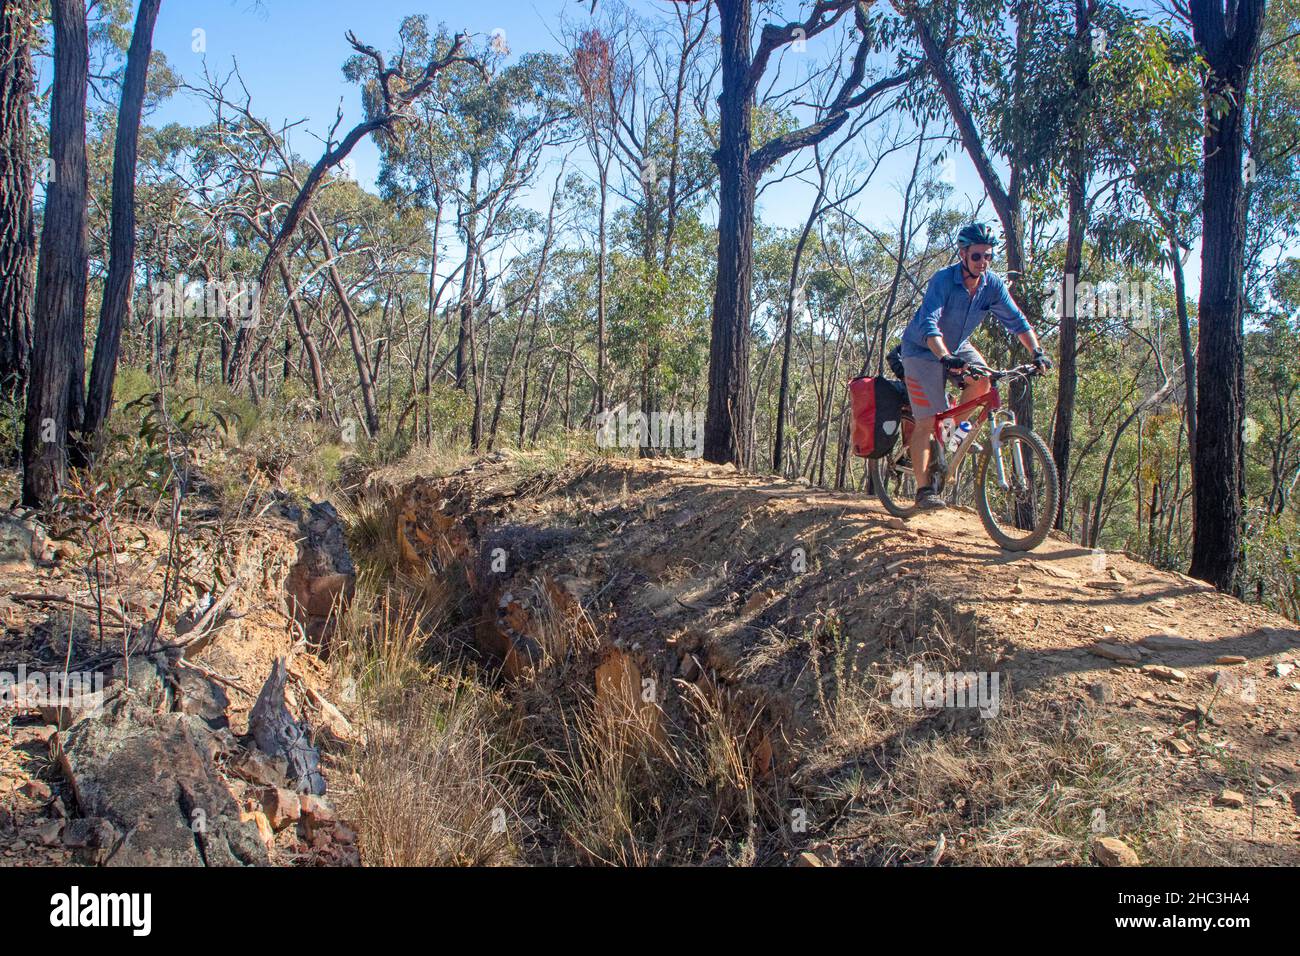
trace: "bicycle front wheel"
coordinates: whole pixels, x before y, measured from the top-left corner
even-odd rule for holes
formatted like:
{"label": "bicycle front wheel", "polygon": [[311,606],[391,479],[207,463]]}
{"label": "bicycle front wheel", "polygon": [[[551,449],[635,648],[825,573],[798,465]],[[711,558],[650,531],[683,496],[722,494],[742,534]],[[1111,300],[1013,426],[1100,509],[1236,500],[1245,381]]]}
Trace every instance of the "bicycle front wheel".
{"label": "bicycle front wheel", "polygon": [[1048,535],[1056,515],[1060,491],[1057,469],[1046,444],[1037,434],[1022,425],[1007,425],[1000,431],[1000,447],[996,453],[1001,464],[1001,474],[1007,487],[1003,487],[993,461],[994,451],[991,447],[981,458],[976,484],[978,513],[988,533],[998,545],[1009,551],[1029,551],[1041,545]]}

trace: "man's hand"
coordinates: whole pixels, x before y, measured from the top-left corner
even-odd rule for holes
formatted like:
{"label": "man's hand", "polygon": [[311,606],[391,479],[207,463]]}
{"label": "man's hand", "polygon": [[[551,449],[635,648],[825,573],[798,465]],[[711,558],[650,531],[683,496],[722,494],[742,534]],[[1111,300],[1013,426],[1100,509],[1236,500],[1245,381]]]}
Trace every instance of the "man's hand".
{"label": "man's hand", "polygon": [[1034,364],[1038,367],[1040,373],[1044,374],[1048,371],[1053,368],[1053,363],[1041,347],[1034,350],[1033,355]]}
{"label": "man's hand", "polygon": [[963,370],[968,366],[965,360],[953,354],[949,353],[939,359],[948,373],[955,373]]}

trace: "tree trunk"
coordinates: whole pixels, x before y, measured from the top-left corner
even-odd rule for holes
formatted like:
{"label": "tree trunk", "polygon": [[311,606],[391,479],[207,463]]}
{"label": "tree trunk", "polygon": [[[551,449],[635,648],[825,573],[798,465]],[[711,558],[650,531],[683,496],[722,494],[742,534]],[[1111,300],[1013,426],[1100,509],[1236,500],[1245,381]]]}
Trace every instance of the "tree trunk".
{"label": "tree trunk", "polygon": [[1233,102],[1220,116],[1207,116],[1207,132],[1204,138],[1204,184],[1201,285],[1199,308],[1198,380],[1213,387],[1198,389],[1196,451],[1194,462],[1194,520],[1191,574],[1225,591],[1235,586],[1242,558],[1241,524],[1244,489],[1243,421],[1245,406],[1243,331],[1243,272],[1245,236],[1245,192],[1242,177],[1244,138],[1242,106],[1262,27],[1265,0],[1244,0],[1233,4],[1232,31],[1221,0],[1193,0],[1190,4],[1194,36],[1211,70],[1206,74],[1207,92],[1227,93]]}
{"label": "tree trunk", "polygon": [[370,438],[376,438],[379,432],[379,417],[374,383],[358,319],[351,305],[346,287],[336,266],[336,254],[331,240],[313,211],[308,216],[308,221],[319,238],[327,263],[327,275],[336,294],[343,312],[345,326],[358,371],[358,380],[363,402],[367,433]]}
{"label": "tree trunk", "polygon": [[722,93],[720,99],[720,144],[716,157],[719,174],[719,244],[717,280],[712,314],[708,400],[703,458],[712,463],[733,463],[740,469],[748,468],[752,421],[748,363],[749,357],[755,177],[750,163],[753,95],[749,85],[751,26],[750,0],[718,0],[722,49]]}
{"label": "tree trunk", "polygon": [[455,386],[462,391],[467,391],[470,366],[469,348],[474,318],[474,283],[477,271],[475,256],[475,238],[477,226],[478,180],[479,172],[476,163],[471,171],[470,188],[468,202],[469,210],[464,219],[465,260],[461,291],[460,314],[460,325],[457,343],[455,367]]}
{"label": "tree trunk", "polygon": [[0,395],[20,396],[26,381],[31,344],[31,312],[34,283],[35,238],[33,208],[33,176],[30,152],[30,105],[33,89],[31,46],[33,0],[0,0]]}
{"label": "tree trunk", "polygon": [[141,0],[129,49],[117,123],[113,171],[109,262],[87,395],[85,417],[82,428],[87,443],[93,443],[110,410],[122,329],[129,318],[135,267],[135,183],[139,132],[155,23],[162,0]]}
{"label": "tree trunk", "polygon": [[80,426],[84,405],[84,328],[87,273],[87,178],[85,130],[88,59],[87,21],[84,0],[51,0],[54,44],[54,74],[50,112],[50,148],[54,175],[48,185],[38,264],[34,331],[23,440],[23,503],[35,507],[48,506],[61,488],[66,472],[66,451],[69,430]]}
{"label": "tree trunk", "polygon": [[[1190,320],[1186,300],[1186,286],[1182,256],[1176,237],[1170,232],[1169,237],[1171,270],[1173,274],[1175,293],[1175,304],[1178,323],[1184,378],[1184,414],[1188,437],[1188,458],[1195,464],[1197,444],[1196,439],[1197,426],[1196,403],[1197,389],[1196,356],[1191,334]],[[1193,473],[1192,480],[1193,488],[1195,482]]]}
{"label": "tree trunk", "polygon": [[[1071,292],[1078,282],[1087,222],[1087,191],[1088,175],[1081,115],[1089,90],[1090,22],[1092,9],[1088,0],[1075,0],[1075,23],[1074,114],[1072,118],[1066,170],[1068,199],[1067,236],[1063,269],[1063,282],[1070,284]],[[1058,380],[1057,406],[1052,441],[1052,453],[1061,482],[1055,528],[1064,532],[1067,512],[1069,465],[1077,387],[1077,316],[1073,294],[1067,299],[1062,295],[1063,306],[1059,329]]]}

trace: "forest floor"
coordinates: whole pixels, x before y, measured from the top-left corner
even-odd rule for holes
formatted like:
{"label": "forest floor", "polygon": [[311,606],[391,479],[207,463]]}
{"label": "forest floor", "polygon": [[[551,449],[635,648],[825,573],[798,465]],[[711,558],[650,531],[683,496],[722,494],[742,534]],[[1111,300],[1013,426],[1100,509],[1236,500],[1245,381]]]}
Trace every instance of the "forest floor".
{"label": "forest floor", "polygon": [[[173,630],[190,603],[240,582],[221,632],[187,658],[206,683],[166,706],[221,723],[218,777],[277,863],[343,863],[354,839],[364,862],[800,864],[1297,864],[1300,851],[1300,629],[1276,615],[1116,554],[1098,554],[1054,536],[1032,554],[1007,554],[990,541],[975,514],[960,508],[899,521],[868,498],[698,463],[576,456],[562,462],[500,452],[436,477],[381,471],[339,501],[360,575],[352,608],[336,618],[332,645],[308,641],[284,595],[297,591],[314,604],[315,585],[294,579],[303,562],[300,515],[278,506],[235,523],[201,513],[185,538],[185,589],[164,623]],[[36,713],[7,713],[0,725],[0,864],[38,865],[83,860],[68,824],[82,812],[57,751],[62,733]],[[105,636],[67,603],[87,597],[88,549],[53,541],[45,552],[0,567],[0,664],[57,665],[93,653]],[[277,813],[284,786],[239,770],[248,712],[274,658],[290,659],[289,709],[312,726],[341,821],[322,840],[319,822]],[[122,524],[108,607],[143,621],[157,613],[169,538],[158,526]],[[213,686],[226,698],[213,714]]]}
{"label": "forest floor", "polygon": [[[545,681],[556,595],[579,604],[593,634],[588,676],[567,647],[571,670],[607,697],[615,678],[629,690],[650,689],[669,738],[689,725],[683,704],[710,695],[740,709],[749,787],[771,804],[765,847],[749,847],[762,860],[803,859],[809,863],[1053,863],[1107,858],[1103,838],[1125,842],[1143,863],[1300,863],[1300,656],[1300,631],[1287,620],[1214,591],[1199,582],[1112,554],[1097,555],[1056,535],[1031,554],[1010,554],[991,543],[974,512],[955,509],[903,521],[886,515],[873,499],[697,464],[662,460],[581,462],[548,474],[524,474],[506,460],[408,486],[400,493],[398,523],[407,557],[447,568],[461,561],[485,611],[475,628],[478,648],[502,655],[514,682]],[[900,689],[911,685],[918,664],[923,674],[972,675],[1000,699],[994,708],[910,707]]]}

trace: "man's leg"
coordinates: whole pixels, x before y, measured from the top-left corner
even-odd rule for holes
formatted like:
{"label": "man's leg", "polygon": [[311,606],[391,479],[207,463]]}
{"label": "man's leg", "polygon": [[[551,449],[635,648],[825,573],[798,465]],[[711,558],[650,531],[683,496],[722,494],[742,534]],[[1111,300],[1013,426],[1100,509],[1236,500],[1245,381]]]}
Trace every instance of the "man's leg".
{"label": "man's leg", "polygon": [[[968,384],[962,389],[959,404],[964,404],[983,396],[989,392],[991,384],[987,378],[968,380]],[[954,421],[954,425],[958,425],[962,422],[968,421],[974,412],[972,411],[960,416]]]}
{"label": "man's leg", "polygon": [[905,358],[906,384],[915,425],[910,446],[912,465],[917,488],[917,505],[925,509],[945,507],[942,501],[935,495],[929,481],[930,453],[930,439],[933,433],[936,415],[947,407],[944,385],[944,368],[936,361]]}
{"label": "man's leg", "polygon": [[931,414],[927,417],[915,417],[915,426],[912,433],[910,449],[915,481],[918,489],[929,484],[930,446],[930,438],[933,431],[935,416]]}
{"label": "man's leg", "polygon": [[[962,388],[959,404],[964,404],[988,393],[992,385],[987,378],[967,378],[967,384]],[[957,349],[956,354],[970,364],[982,367],[987,367],[987,363],[981,353],[968,343]],[[970,419],[970,412],[952,421],[954,427]]]}

